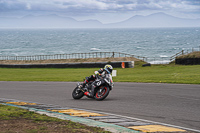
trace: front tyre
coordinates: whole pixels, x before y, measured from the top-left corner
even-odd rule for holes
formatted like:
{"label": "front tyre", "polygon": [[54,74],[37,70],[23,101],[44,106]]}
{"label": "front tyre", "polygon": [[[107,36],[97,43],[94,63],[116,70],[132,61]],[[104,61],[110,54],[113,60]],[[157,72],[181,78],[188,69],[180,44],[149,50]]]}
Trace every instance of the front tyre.
{"label": "front tyre", "polygon": [[75,99],[81,99],[84,95],[83,91],[79,90],[81,89],[77,87],[73,90],[72,95],[72,97]]}
{"label": "front tyre", "polygon": [[104,100],[108,95],[110,91],[110,88],[105,86],[104,87],[97,90],[95,94],[94,98],[99,101]]}

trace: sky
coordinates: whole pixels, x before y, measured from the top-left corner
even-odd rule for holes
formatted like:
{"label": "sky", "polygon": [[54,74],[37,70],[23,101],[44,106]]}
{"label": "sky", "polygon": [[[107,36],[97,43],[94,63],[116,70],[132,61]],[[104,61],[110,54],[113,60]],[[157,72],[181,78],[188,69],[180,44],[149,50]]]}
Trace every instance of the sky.
{"label": "sky", "polygon": [[95,19],[105,24],[107,23],[111,23],[123,21],[133,16],[137,15],[141,15],[146,16],[154,13],[161,12],[177,17],[182,18],[188,18],[193,19],[200,18],[200,0],[0,0],[0,17],[15,17],[19,18],[28,15],[32,15],[37,16],[54,14],[65,17],[71,17],[79,21],[91,19]]}

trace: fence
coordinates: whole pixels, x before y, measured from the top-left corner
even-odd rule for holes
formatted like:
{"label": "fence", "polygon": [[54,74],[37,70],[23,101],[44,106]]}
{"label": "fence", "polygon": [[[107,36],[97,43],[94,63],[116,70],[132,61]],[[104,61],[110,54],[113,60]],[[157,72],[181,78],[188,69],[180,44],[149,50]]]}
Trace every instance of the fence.
{"label": "fence", "polygon": [[154,57],[148,58],[140,56],[135,56],[135,55],[118,52],[98,52],[84,53],[80,53],[64,54],[46,55],[42,55],[24,56],[0,56],[0,60],[20,60],[24,61],[29,60],[29,61],[34,60],[41,60],[58,59],[75,59],[98,58],[103,58],[126,57],[132,57],[148,62],[152,64],[167,64],[172,61],[175,60],[176,57],[181,55],[196,51],[200,51],[200,45],[199,48],[193,48],[190,50],[185,51],[183,50],[174,55],[170,57]]}
{"label": "fence", "polygon": [[192,48],[189,50],[182,50],[176,54],[170,57],[154,57],[146,58],[146,61],[152,64],[168,64],[176,59],[177,56],[188,54],[188,53],[196,51],[200,51],[200,45],[199,47],[193,48]]}
{"label": "fence", "polygon": [[151,58],[147,58],[147,62],[151,64],[169,64],[170,62],[170,57],[149,57]]}
{"label": "fence", "polygon": [[199,48],[193,48],[190,50],[185,51],[183,50],[174,55],[170,57],[170,61],[174,61],[176,58],[177,57],[181,55],[183,55],[187,54],[191,52],[200,51],[200,45]]}
{"label": "fence", "polygon": [[146,57],[137,56],[129,54],[117,52],[92,52],[90,53],[80,53],[64,54],[47,55],[41,55],[25,56],[0,56],[0,60],[23,60],[21,61],[27,60],[31,61],[32,60],[41,60],[58,59],[76,59],[97,58],[106,58],[123,57],[134,57],[141,60],[145,61],[146,59]]}
{"label": "fence", "polygon": [[178,53],[170,57],[170,61],[176,60],[175,59],[176,57],[184,54],[184,50],[183,50]]}

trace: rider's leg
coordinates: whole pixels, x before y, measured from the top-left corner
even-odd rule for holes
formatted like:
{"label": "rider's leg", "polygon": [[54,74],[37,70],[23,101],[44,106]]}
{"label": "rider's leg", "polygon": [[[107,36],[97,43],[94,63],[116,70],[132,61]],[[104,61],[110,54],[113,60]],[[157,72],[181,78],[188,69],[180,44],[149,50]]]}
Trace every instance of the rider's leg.
{"label": "rider's leg", "polygon": [[91,94],[90,92],[86,92],[84,93],[85,95],[93,97],[94,95],[94,91],[96,87],[94,84],[92,84],[91,89]]}
{"label": "rider's leg", "polygon": [[85,87],[85,86],[89,81],[94,80],[95,80],[95,76],[93,75],[90,76],[85,78],[84,82],[83,82],[82,86]]}

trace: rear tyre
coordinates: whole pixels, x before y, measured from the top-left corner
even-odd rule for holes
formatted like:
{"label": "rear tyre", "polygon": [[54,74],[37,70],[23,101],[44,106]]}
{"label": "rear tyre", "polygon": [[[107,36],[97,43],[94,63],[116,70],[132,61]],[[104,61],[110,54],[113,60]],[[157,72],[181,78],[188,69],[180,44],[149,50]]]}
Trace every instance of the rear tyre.
{"label": "rear tyre", "polygon": [[94,98],[99,101],[104,100],[108,95],[110,91],[110,88],[108,87],[103,87],[105,88],[98,89],[95,94]]}
{"label": "rear tyre", "polygon": [[72,95],[72,97],[75,99],[81,99],[84,95],[83,91],[79,90],[81,89],[77,87],[73,90]]}

